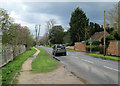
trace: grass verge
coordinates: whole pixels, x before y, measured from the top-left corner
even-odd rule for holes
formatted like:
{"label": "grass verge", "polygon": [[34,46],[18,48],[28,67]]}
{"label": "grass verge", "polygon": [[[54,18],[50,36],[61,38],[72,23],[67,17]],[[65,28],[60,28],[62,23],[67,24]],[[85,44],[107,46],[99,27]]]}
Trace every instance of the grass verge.
{"label": "grass verge", "polygon": [[120,61],[120,57],[110,56],[105,56],[101,54],[98,54],[88,53],[86,54],[97,58],[110,59],[108,60]]}
{"label": "grass verge", "polygon": [[37,51],[33,48],[31,48],[31,49],[26,51],[22,54],[20,54],[20,55],[16,57],[16,59],[10,62],[5,66],[1,69],[0,70],[2,70],[2,83],[3,85],[7,85],[8,84],[9,85],[13,79],[16,73],[19,73],[21,69],[22,65],[24,62],[25,61],[35,53]]}
{"label": "grass verge", "polygon": [[39,47],[36,48],[40,50],[40,52],[36,58],[36,59],[33,60],[32,65],[32,71],[35,72],[49,72],[57,68],[58,62],[58,61],[51,57],[46,51]]}
{"label": "grass verge", "polygon": [[70,49],[66,49],[67,51],[74,52],[86,52],[84,51],[74,50]]}

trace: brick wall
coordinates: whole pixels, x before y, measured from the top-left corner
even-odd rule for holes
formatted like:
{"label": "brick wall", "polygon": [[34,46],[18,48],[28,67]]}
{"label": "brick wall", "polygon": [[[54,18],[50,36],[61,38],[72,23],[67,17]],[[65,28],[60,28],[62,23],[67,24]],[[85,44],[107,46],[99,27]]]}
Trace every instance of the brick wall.
{"label": "brick wall", "polygon": [[65,48],[70,49],[74,49],[74,46],[68,46]]}
{"label": "brick wall", "polygon": [[107,49],[106,54],[109,55],[113,55],[120,56],[120,41],[110,41],[110,43]]}
{"label": "brick wall", "polygon": [[75,48],[75,50],[86,51],[85,44],[83,44],[80,42],[76,42],[74,46]]}

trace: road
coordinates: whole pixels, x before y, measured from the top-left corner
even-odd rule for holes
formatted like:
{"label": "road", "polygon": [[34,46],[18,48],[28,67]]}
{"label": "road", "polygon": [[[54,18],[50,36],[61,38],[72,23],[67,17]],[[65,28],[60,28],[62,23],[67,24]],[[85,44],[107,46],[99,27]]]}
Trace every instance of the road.
{"label": "road", "polygon": [[[87,84],[118,84],[118,72],[120,72],[119,68],[118,67],[118,63],[117,61],[103,60],[105,59],[96,58],[86,55],[84,54],[86,53],[80,52],[67,52],[67,56],[55,56],[57,57],[53,56],[58,59],[63,63],[64,63],[67,69],[72,72]],[[41,46],[41,48],[42,48],[46,51],[51,55],[52,55],[52,48],[45,47]]]}

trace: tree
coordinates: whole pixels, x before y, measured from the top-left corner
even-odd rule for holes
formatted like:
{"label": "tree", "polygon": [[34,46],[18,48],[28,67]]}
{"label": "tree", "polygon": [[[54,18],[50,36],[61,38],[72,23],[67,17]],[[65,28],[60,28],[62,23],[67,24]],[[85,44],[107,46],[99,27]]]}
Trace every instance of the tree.
{"label": "tree", "polygon": [[38,42],[39,41],[40,29],[40,23],[38,26],[36,23],[35,27],[36,37],[36,46]]}
{"label": "tree", "polygon": [[79,42],[80,41],[85,40],[85,26],[88,26],[89,19],[85,16],[87,15],[81,10],[83,9],[78,8],[77,7],[73,13],[72,11],[70,22],[69,23],[70,27],[70,31],[71,39],[73,43],[77,41]]}
{"label": "tree", "polygon": [[49,34],[50,29],[52,29],[52,27],[56,24],[56,20],[54,19],[48,19],[50,20],[46,21],[46,32],[44,36],[46,46],[47,44],[48,46],[49,36],[48,38]]}
{"label": "tree", "polygon": [[56,20],[54,19],[49,19],[51,20],[46,21],[46,32],[49,32],[50,28],[51,30],[52,28],[56,23]]}
{"label": "tree", "polygon": [[63,43],[70,43],[71,41],[70,30],[68,28],[67,32],[64,32]]}
{"label": "tree", "polygon": [[115,4],[113,8],[112,8],[108,11],[107,20],[110,22],[111,26],[114,26],[114,23],[117,23],[118,25],[118,4]]}
{"label": "tree", "polygon": [[100,28],[100,25],[96,23],[90,22],[88,27],[89,33],[89,37],[90,37],[96,32],[100,32],[104,30],[101,26]]}
{"label": "tree", "polygon": [[52,44],[59,44],[63,43],[64,29],[63,30],[62,26],[53,26],[51,30],[50,28],[49,35],[49,39]]}
{"label": "tree", "polygon": [[3,30],[7,30],[13,21],[11,17],[8,15],[7,11],[1,8],[0,9],[0,28]]}

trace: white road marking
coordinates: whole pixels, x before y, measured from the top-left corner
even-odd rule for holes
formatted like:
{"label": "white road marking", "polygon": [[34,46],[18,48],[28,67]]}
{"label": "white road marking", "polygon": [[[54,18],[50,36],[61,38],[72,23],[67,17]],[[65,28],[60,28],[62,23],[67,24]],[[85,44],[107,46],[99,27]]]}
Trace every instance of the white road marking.
{"label": "white road marking", "polygon": [[118,72],[119,70],[106,66],[103,67],[113,70]]}
{"label": "white road marking", "polygon": [[82,60],[90,63],[94,63],[94,62],[83,59],[80,60]]}

